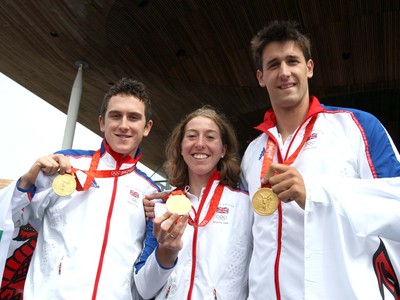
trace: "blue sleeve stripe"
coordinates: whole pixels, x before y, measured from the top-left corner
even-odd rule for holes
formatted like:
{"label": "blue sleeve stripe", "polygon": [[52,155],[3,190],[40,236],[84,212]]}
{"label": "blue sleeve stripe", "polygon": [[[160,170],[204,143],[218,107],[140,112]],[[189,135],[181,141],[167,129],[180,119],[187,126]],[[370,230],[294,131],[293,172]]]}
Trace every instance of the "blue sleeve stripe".
{"label": "blue sleeve stripe", "polygon": [[159,186],[144,172],[137,168],[136,169],[136,173],[144,178],[154,187],[160,192],[161,190]]}
{"label": "blue sleeve stripe", "polygon": [[93,150],[88,150],[70,149],[64,149],[66,150],[61,150],[54,153],[57,154],[63,154],[66,156],[80,157],[85,156],[93,156],[95,151]]}
{"label": "blue sleeve stripe", "polygon": [[158,246],[158,242],[153,234],[153,223],[151,219],[148,223],[147,227],[147,231],[146,238],[144,242],[144,246],[142,252],[134,266],[135,270],[136,274],[144,265],[147,259],[150,255],[156,248]]}
{"label": "blue sleeve stripe", "polygon": [[347,111],[352,113],[353,117],[358,124],[363,135],[366,148],[369,153],[369,158],[371,169],[375,177],[379,178],[396,177],[400,177],[400,163],[398,160],[396,155],[397,151],[391,142],[387,132],[378,119],[370,113],[350,108],[326,107],[329,111]]}

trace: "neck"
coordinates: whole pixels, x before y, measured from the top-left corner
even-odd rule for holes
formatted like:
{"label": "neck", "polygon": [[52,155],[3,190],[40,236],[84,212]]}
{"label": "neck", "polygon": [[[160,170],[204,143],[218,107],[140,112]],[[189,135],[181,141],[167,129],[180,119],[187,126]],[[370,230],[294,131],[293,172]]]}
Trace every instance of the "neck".
{"label": "neck", "polygon": [[200,194],[202,189],[206,187],[209,180],[211,176],[211,174],[204,175],[202,176],[191,174],[189,177],[189,184],[190,190],[189,190],[191,194],[195,195],[199,198],[200,198]]}
{"label": "neck", "polygon": [[306,102],[307,105],[303,105],[299,107],[282,108],[274,109],[274,112],[276,117],[277,127],[280,134],[284,143],[287,137],[294,133],[299,126],[305,119],[308,113],[309,108],[309,104],[310,103]]}

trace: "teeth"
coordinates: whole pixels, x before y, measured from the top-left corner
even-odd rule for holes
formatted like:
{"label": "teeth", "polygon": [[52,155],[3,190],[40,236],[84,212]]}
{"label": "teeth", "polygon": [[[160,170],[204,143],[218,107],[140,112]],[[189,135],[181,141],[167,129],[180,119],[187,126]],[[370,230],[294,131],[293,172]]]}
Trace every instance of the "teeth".
{"label": "teeth", "polygon": [[295,86],[293,85],[295,84],[290,84],[288,85],[280,86],[280,88],[287,88]]}
{"label": "teeth", "polygon": [[194,154],[193,157],[197,159],[203,159],[207,158],[207,155],[203,154]]}

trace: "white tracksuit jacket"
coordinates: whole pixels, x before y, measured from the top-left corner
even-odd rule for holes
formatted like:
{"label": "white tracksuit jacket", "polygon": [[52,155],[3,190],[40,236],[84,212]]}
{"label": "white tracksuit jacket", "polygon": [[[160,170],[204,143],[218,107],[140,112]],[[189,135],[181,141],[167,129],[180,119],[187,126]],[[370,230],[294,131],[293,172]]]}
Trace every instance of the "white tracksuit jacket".
{"label": "white tracksuit jacket", "polygon": [[[96,178],[87,191],[76,191],[70,196],[58,197],[51,188],[53,178],[40,173],[35,183],[36,189],[33,198],[29,200],[28,194],[17,189],[15,183],[2,190],[0,195],[1,207],[5,209],[7,202],[13,214],[13,220],[16,226],[28,221],[38,232],[38,239],[25,284],[24,299],[90,299],[119,300],[139,299],[132,280],[133,264],[141,253],[146,230],[146,224],[142,201],[145,194],[158,191],[156,185],[141,171],[136,168],[133,172],[118,177]],[[131,158],[123,159],[121,155],[112,151],[104,140],[101,149],[101,157],[97,170],[127,169],[136,162]],[[88,171],[94,151],[67,150],[59,152],[68,156],[73,167],[82,170]],[[78,171],[77,176],[83,186],[85,174]],[[0,223],[5,224],[6,215],[2,213]],[[25,209],[21,216],[21,208]],[[1,246],[6,245],[3,240]],[[137,156],[141,154],[139,149]]]}
{"label": "white tracksuit jacket", "polygon": [[[248,266],[252,249],[251,226],[253,217],[248,195],[243,192],[225,187],[217,210],[213,217],[207,225],[198,229],[197,243],[194,242],[194,228],[188,224],[182,237],[183,243],[183,248],[180,252],[175,266],[169,269],[165,269],[158,264],[154,251],[157,245],[155,238],[148,235],[144,251],[135,267],[135,281],[138,290],[145,299],[155,296],[159,299],[174,299],[179,300],[188,299],[189,286],[194,285],[191,299],[204,300],[227,299],[225,300],[246,299],[248,292]],[[200,215],[200,220],[203,220],[209,208],[211,197],[219,181],[214,182]],[[199,205],[199,198],[189,193],[187,195],[196,211]],[[193,256],[192,246],[197,248],[197,255]],[[191,281],[191,275],[194,275],[194,282]],[[192,266],[195,266],[195,270],[192,274]],[[193,211],[190,213],[194,219]]]}
{"label": "white tracksuit jacket", "polygon": [[[400,164],[399,154],[386,131],[375,117],[363,111],[321,106],[316,97],[310,97],[311,106],[307,119],[283,145],[277,130],[272,109],[266,113],[262,124],[255,128],[264,132],[248,146],[242,161],[242,188],[249,190],[250,199],[260,186],[261,167],[267,139],[271,136],[277,140],[282,157],[290,156],[301,142],[305,128],[312,115],[318,115],[313,130],[302,150],[292,165],[297,168],[304,178],[307,194],[305,211],[294,202],[281,203],[277,211],[269,216],[254,215],[253,235],[254,249],[250,265],[249,278],[250,299],[268,300],[281,299],[333,300],[372,299],[400,299],[399,279],[400,275]],[[279,162],[276,152],[274,161]]]}

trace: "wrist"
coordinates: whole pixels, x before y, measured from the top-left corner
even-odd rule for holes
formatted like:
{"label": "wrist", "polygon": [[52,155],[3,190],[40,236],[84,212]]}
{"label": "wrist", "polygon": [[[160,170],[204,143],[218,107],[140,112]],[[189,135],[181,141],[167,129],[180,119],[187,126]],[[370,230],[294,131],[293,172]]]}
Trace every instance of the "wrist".
{"label": "wrist", "polygon": [[16,186],[19,191],[25,193],[30,193],[34,194],[36,190],[36,186],[34,184],[30,183],[25,180],[22,179],[22,176],[17,182]]}
{"label": "wrist", "polygon": [[24,189],[28,189],[32,188],[35,184],[35,180],[32,179],[25,175],[18,180],[17,185],[19,188]]}
{"label": "wrist", "polygon": [[175,266],[178,258],[179,251],[172,250],[161,246],[160,244],[157,248],[155,253],[156,259],[158,263],[161,267],[165,269],[169,269]]}

